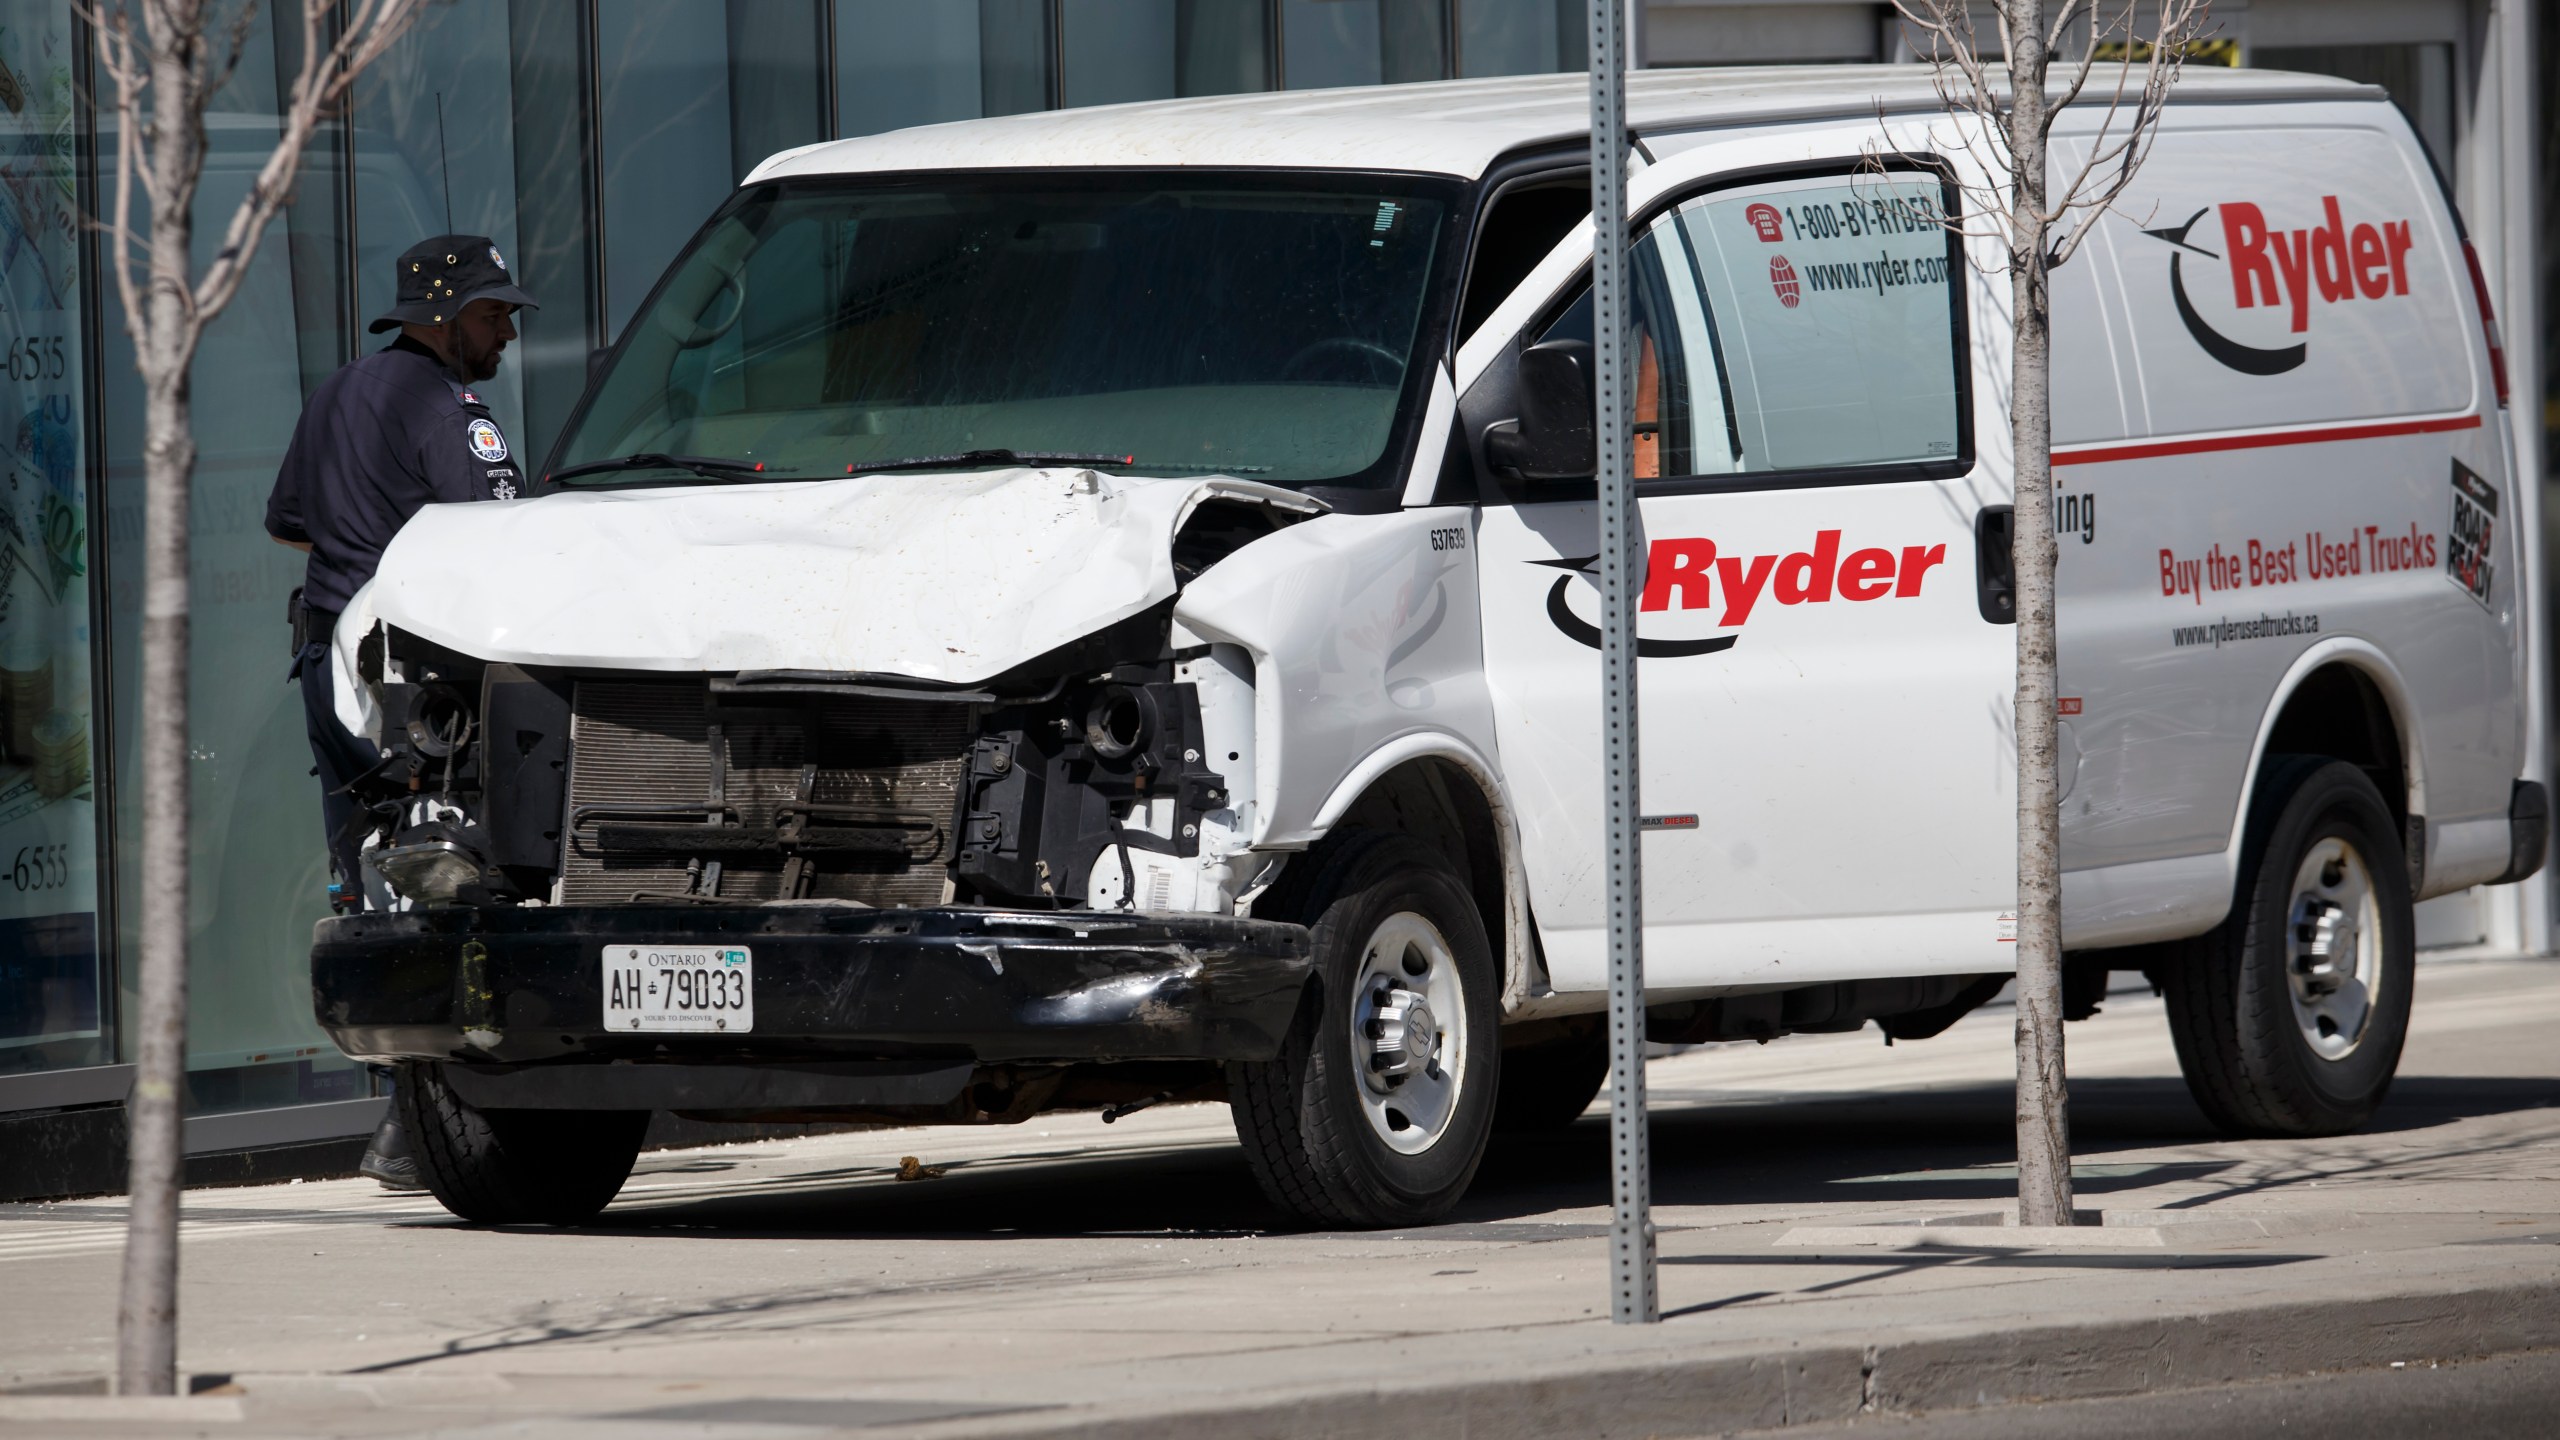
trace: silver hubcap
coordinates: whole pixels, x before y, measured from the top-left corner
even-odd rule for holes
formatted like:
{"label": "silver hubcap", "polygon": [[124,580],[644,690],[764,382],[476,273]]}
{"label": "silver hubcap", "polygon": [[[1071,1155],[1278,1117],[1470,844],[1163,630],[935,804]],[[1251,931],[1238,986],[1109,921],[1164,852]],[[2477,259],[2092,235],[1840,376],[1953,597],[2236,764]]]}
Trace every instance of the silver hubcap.
{"label": "silver hubcap", "polygon": [[2382,976],[2383,926],[2371,875],[2361,855],[2342,838],[2323,839],[2306,854],[2296,873],[2286,935],[2287,976],[2295,1018],[2307,1043],[2323,1058],[2342,1059],[2359,1045],[2378,997]]}
{"label": "silver hubcap", "polygon": [[1458,1103],[1465,1067],[1464,995],[1454,956],[1446,939],[1428,919],[1414,912],[1400,912],[1381,923],[1367,944],[1354,986],[1350,1040],[1364,1112],[1373,1129],[1390,1148],[1409,1155],[1426,1151],[1443,1135]]}

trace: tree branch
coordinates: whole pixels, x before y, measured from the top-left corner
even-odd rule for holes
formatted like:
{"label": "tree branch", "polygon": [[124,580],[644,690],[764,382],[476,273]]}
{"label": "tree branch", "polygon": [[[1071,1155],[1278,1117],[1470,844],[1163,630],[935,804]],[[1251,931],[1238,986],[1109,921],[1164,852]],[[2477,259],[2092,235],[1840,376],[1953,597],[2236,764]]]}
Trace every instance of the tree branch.
{"label": "tree branch", "polygon": [[[2210,0],[2160,0],[2158,23],[2147,42],[2135,39],[2140,0],[2066,0],[2041,33],[2057,49],[2085,24],[2087,43],[2069,65],[2067,82],[2052,91],[2039,139],[2048,138],[2064,111],[2083,99],[2109,41],[2123,45],[2106,105],[2084,160],[2036,214],[2012,213],[2001,178],[2014,172],[2014,148],[2008,127],[2013,101],[1984,62],[1967,0],[1892,0],[1917,54],[1931,66],[1933,87],[1956,130],[1947,140],[1993,181],[1987,186],[1959,180],[1970,214],[1948,226],[1969,239],[1998,240],[2018,259],[2028,244],[2042,244],[2049,267],[2075,255],[2093,221],[2123,195],[2146,156],[2188,49],[2203,34]],[[2004,49],[2015,40],[2013,11],[2006,3],[1993,5]],[[1915,159],[1897,144],[1892,153]],[[1879,129],[1888,123],[1880,104]],[[1933,126],[1931,144],[1943,139]]]}
{"label": "tree branch", "polygon": [[2060,52],[2064,49],[2072,22],[2087,8],[2092,22],[2092,43],[2089,49],[2093,54],[2095,49],[2095,0],[2065,0],[2048,27],[2045,39],[2045,47],[2048,53]]}
{"label": "tree branch", "polygon": [[[2100,216],[2112,209],[2131,184],[2157,136],[2160,118],[2187,54],[2208,18],[2207,0],[2160,0],[2157,26],[2148,42],[2134,41],[2135,0],[2126,0],[2121,21],[2125,53],[2110,102],[2084,162],[2076,169],[2045,217],[2046,225],[2061,228],[2060,238],[2048,246],[2049,265],[2064,264],[2078,251]],[[2114,129],[2123,112],[2136,54],[2144,48],[2142,85],[2132,101],[2132,115],[2119,136]],[[2078,224],[2067,224],[2074,211],[2085,217]]]}
{"label": "tree branch", "polygon": [[288,200],[312,135],[350,91],[356,77],[401,38],[417,19],[420,0],[351,0],[341,31],[324,50],[320,42],[334,6],[331,0],[302,0],[303,42],[301,67],[287,96],[280,139],[226,228],[221,246],[194,289],[197,309],[209,315],[227,306],[243,282],[264,230]]}
{"label": "tree branch", "polygon": [[133,268],[139,243],[131,228],[131,199],[139,158],[141,136],[140,101],[149,79],[133,65],[133,38],[128,15],[120,8],[110,16],[84,4],[79,10],[96,37],[99,65],[114,85],[117,122],[116,171],[111,224],[102,227],[114,242],[110,266],[122,306],[125,329],[139,351],[145,342],[139,284]]}

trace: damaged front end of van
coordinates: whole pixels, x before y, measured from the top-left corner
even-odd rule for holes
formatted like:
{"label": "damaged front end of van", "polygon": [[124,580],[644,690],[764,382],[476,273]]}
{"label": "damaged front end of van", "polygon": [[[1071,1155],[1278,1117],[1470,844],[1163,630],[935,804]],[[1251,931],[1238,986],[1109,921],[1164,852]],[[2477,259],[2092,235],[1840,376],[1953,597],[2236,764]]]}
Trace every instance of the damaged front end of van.
{"label": "damaged front end of van", "polygon": [[1301,1026],[1316,955],[1309,928],[1251,913],[1303,836],[1273,838],[1275,657],[1180,610],[1200,590],[1299,595],[1281,533],[1397,509],[1446,325],[1462,187],[1446,177],[1354,173],[1126,170],[845,173],[822,169],[750,181],[704,227],[595,373],[528,498],[426,508],[398,536],[338,624],[332,666],[337,718],[383,756],[360,787],[364,910],[320,922],[311,962],[319,1022],[349,1056],[401,1065],[400,1107],[429,1144],[420,1165],[447,1208],[479,1220],[584,1218],[612,1196],[650,1110],[718,1121],[1018,1121],[1046,1109],[1226,1097],[1229,1068],[1273,1061]]}
{"label": "damaged front end of van", "polygon": [[1290,1024],[1309,968],[1306,931],[1234,913],[1271,861],[1252,855],[1253,672],[1235,647],[1186,642],[1171,611],[1186,575],[1325,506],[1303,494],[1243,480],[1112,477],[1091,469],[1012,467],[963,474],[563,493],[532,503],[434,507],[404,532],[340,623],[333,667],[340,720],[379,745],[384,764],[366,784],[365,887],[378,909],[322,923],[312,959],[319,1018],[351,1056],[438,1062],[453,1092],[480,1108],[669,1109],[710,1118],[1021,1119],[1048,1104],[1133,1099],[1182,1087],[1141,1064],[1070,1076],[1084,1063],[1266,1059]]}

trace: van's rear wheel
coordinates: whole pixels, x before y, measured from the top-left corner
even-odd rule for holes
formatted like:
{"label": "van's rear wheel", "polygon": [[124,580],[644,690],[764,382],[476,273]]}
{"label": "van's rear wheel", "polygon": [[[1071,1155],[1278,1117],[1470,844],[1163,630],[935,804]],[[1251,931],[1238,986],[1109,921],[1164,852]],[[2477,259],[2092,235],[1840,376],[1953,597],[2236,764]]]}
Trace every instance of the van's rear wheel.
{"label": "van's rear wheel", "polygon": [[632,1170],[650,1118],[648,1111],[481,1110],[463,1101],[444,1081],[439,1067],[429,1064],[402,1065],[396,1095],[423,1180],[440,1204],[459,1217],[484,1224],[576,1224],[591,1219],[614,1198]]}
{"label": "van's rear wheel", "polygon": [[1280,1053],[1270,1061],[1229,1066],[1230,1097],[1239,1138],[1265,1195],[1301,1219],[1324,1225],[1380,1227],[1429,1222],[1457,1203],[1475,1174],[1490,1134],[1500,1064],[1495,965],[1483,926],[1464,884],[1445,858],[1405,836],[1352,831],[1297,864],[1313,870],[1257,914],[1278,913],[1311,925],[1315,944],[1315,977]]}
{"label": "van's rear wheel", "polygon": [[2176,1048],[2191,1093],[2214,1124],[2234,1134],[2314,1136],[2348,1132],[2367,1122],[2389,1088],[2406,1034],[2414,972],[2414,921],[2404,854],[2391,813],[2371,781],[2353,765],[2316,756],[2277,756],[2269,760],[2253,808],[2234,913],[2215,931],[2184,944],[2161,977]]}

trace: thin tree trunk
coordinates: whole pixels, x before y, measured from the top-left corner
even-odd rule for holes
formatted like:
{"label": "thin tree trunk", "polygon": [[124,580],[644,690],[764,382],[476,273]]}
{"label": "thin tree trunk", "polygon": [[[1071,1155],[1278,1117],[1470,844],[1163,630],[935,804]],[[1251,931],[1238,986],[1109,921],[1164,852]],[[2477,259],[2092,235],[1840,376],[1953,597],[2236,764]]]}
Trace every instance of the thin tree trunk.
{"label": "thin tree trunk", "polygon": [[[127,1394],[174,1394],[190,915],[189,680],[189,520],[193,464],[190,371],[203,329],[235,296],[263,233],[287,199],[315,126],[342,112],[355,78],[416,22],[419,0],[296,0],[304,52],[276,146],[232,216],[200,281],[192,253],[194,206],[205,156],[204,110],[211,92],[232,76],[251,37],[257,0],[115,0],[92,11],[101,60],[114,85],[118,115],[113,267],[145,392],[145,552],[141,727],[143,804],[136,1085],[128,1110],[130,1215],[118,1321],[118,1387]],[[151,209],[143,279],[135,280],[129,204],[139,189]]]}
{"label": "thin tree trunk", "polygon": [[2044,3],[2040,0],[2011,0],[2010,42],[2011,270],[2015,318],[2012,378],[2017,666],[2014,713],[2018,760],[2017,819],[2018,912],[2015,1052],[2020,1225],[2068,1225],[2074,1222],[2062,1018],[2056,747],[2055,540],[2052,519],[2049,302],[2043,215],[2046,199]]}
{"label": "thin tree trunk", "polygon": [[196,45],[159,46],[151,67],[155,126],[144,160],[154,176],[144,342],[137,352],[145,383],[145,534],[141,730],[143,810],[140,888],[141,958],[136,1083],[128,1109],[130,1213],[119,1316],[118,1387],[121,1394],[175,1393],[178,1248],[189,955],[189,499],[196,452],[192,435],[190,369],[199,329],[190,291],[193,200],[202,154],[202,97],[197,91]]}

